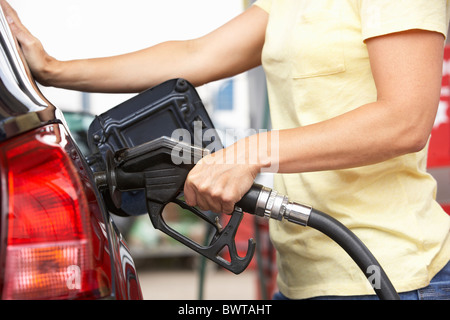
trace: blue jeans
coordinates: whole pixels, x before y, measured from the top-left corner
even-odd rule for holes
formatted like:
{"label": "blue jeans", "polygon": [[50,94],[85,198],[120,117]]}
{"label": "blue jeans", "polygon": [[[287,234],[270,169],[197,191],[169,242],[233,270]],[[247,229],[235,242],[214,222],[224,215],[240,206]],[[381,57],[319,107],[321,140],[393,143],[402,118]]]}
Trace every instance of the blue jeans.
{"label": "blue jeans", "polygon": [[[427,287],[399,294],[401,300],[450,300],[450,263],[448,263],[431,281]],[[378,300],[378,297],[375,295],[365,295],[361,296],[329,296],[315,297],[308,300]],[[285,297],[280,291],[274,294],[273,300],[289,300],[289,298]]]}

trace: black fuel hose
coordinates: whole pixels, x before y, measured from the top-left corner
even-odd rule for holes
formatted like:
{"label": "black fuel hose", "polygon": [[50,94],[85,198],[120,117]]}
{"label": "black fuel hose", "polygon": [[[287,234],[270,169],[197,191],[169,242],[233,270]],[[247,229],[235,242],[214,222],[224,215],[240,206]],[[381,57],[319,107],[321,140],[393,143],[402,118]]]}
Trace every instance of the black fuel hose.
{"label": "black fuel hose", "polygon": [[378,297],[382,300],[400,300],[399,296],[385,272],[376,259],[360,239],[352,232],[341,223],[332,217],[315,209],[312,209],[308,222],[308,226],[321,232],[333,240],[346,251],[349,255],[356,263],[368,279],[374,274],[372,272],[379,272],[379,276],[376,280],[376,283],[372,283],[373,288]]}
{"label": "black fuel hose", "polygon": [[329,215],[310,207],[289,201],[286,196],[280,195],[277,192],[258,184],[254,184],[250,189],[237,204],[243,211],[263,217],[271,218],[280,221],[284,219],[297,224],[310,227],[321,232],[333,240],[346,251],[349,255],[356,263],[370,282],[373,280],[372,286],[378,297],[382,300],[399,300],[398,294],[381,266],[373,255],[358,237],[344,225]]}

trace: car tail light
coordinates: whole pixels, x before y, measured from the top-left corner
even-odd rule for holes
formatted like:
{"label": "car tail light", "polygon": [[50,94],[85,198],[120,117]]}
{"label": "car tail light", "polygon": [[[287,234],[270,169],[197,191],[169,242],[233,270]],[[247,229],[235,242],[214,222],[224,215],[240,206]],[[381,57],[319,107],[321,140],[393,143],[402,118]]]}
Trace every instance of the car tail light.
{"label": "car tail light", "polygon": [[59,131],[62,127],[51,125],[39,130],[14,139],[1,146],[3,162],[7,171],[8,212],[3,221],[8,225],[2,229],[7,230],[2,299],[68,299],[87,298],[103,290],[99,285],[99,278],[96,274],[92,251],[91,232],[88,205],[81,182],[74,165],[64,148],[68,143]]}

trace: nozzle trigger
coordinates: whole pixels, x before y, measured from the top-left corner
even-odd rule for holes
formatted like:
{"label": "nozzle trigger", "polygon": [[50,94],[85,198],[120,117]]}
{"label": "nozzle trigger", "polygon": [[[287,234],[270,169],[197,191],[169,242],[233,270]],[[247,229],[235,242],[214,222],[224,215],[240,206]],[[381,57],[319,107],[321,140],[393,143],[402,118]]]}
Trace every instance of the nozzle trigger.
{"label": "nozzle trigger", "polygon": [[[250,263],[255,251],[256,245],[254,239],[249,239],[248,244],[248,251],[244,257],[240,257],[237,251],[235,239],[236,233],[243,216],[243,211],[235,210],[232,214],[227,224],[224,228],[218,223],[217,219],[213,219],[194,207],[189,206],[183,201],[176,199],[172,201],[181,207],[193,213],[214,227],[215,233],[209,244],[201,245],[186,237],[170,227],[163,219],[162,211],[165,205],[149,201],[148,204],[150,218],[154,227],[187,246],[193,250],[232,272],[238,274],[244,271]],[[221,256],[222,251],[227,248],[229,252],[229,261]]]}

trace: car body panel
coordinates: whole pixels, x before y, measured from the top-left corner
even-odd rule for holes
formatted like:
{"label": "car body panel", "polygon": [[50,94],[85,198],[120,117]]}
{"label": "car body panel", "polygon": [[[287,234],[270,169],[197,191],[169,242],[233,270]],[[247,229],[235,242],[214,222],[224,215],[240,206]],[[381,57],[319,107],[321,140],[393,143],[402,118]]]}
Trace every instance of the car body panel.
{"label": "car body panel", "polygon": [[[59,131],[61,138],[61,146],[66,152],[81,181],[83,190],[88,203],[89,211],[85,213],[89,218],[92,234],[92,243],[94,259],[98,265],[100,281],[105,283],[104,287],[110,289],[99,296],[104,299],[142,299],[142,295],[135,266],[129,250],[105,205],[101,195],[96,188],[94,177],[79,147],[72,137],[62,112],[45,98],[38,88],[26,64],[17,41],[12,35],[3,13],[0,8],[0,145],[5,144],[17,137],[35,131],[44,130],[50,126]],[[2,201],[1,206],[0,235],[1,239],[0,254],[0,294],[4,285],[5,247],[5,238],[8,230],[5,217],[8,210],[7,179],[6,168],[0,168],[1,177],[0,192]]]}

